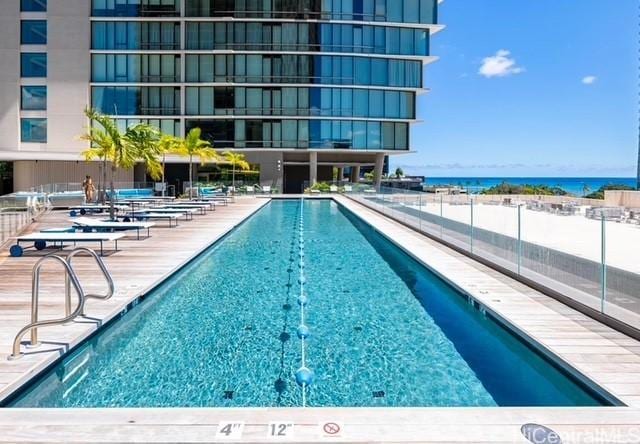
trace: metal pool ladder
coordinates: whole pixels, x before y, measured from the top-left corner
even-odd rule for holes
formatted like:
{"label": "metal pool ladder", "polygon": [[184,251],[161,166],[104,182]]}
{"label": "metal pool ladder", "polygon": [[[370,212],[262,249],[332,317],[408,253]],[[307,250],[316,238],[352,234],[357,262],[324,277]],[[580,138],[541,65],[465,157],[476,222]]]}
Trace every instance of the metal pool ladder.
{"label": "metal pool ladder", "polygon": [[[32,274],[31,322],[18,332],[13,343],[12,353],[9,357],[10,360],[18,359],[24,355],[20,350],[21,340],[26,333],[30,331],[30,342],[28,347],[36,347],[40,345],[38,338],[38,328],[43,327],[67,324],[80,316],[84,316],[84,306],[87,298],[106,300],[113,296],[115,287],[112,277],[102,259],[91,249],[84,247],[76,247],[64,258],[55,254],[48,255],[40,259],[34,266]],[[63,318],[38,321],[40,278],[40,272],[43,265],[51,261],[59,263],[63,266],[65,274],[65,314]],[[108,286],[107,294],[102,295],[86,294],[72,265],[72,259],[80,253],[85,253],[94,258]],[[73,285],[78,301],[76,307],[72,312],[71,289]]]}

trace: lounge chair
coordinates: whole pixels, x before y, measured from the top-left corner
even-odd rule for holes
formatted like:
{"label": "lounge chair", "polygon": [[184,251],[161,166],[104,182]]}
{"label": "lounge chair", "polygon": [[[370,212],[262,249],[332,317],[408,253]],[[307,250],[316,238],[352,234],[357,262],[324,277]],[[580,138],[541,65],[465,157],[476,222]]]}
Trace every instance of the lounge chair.
{"label": "lounge chair", "polygon": [[350,193],[354,190],[353,189],[351,185],[345,185],[344,188],[344,192],[346,193]]}
{"label": "lounge chair", "polygon": [[129,212],[126,214],[134,217],[138,219],[145,216],[147,214],[166,214],[175,215],[179,217],[185,217],[185,220],[192,220],[194,214],[200,210],[198,209],[189,209],[185,208],[181,209],[176,208],[154,207]]}
{"label": "lounge chair", "polygon": [[135,212],[131,212],[124,216],[123,217],[123,221],[127,222],[133,219],[140,221],[146,221],[151,220],[164,219],[169,222],[169,227],[177,227],[179,218],[187,214],[183,212],[175,213],[174,212],[168,213],[153,212],[141,211],[137,211]]}
{"label": "lounge chair", "polygon": [[150,228],[154,226],[156,223],[134,221],[130,222],[112,221],[103,221],[90,218],[78,218],[70,220],[74,225],[80,227],[85,232],[90,232],[85,230],[108,231],[117,231],[136,230],[138,241],[140,238],[140,230],[147,230],[147,237],[150,237]]}
{"label": "lounge chair", "polygon": [[330,188],[330,192],[333,193],[337,193],[338,191],[338,187],[334,185],[331,185]]}
{"label": "lounge chair", "polygon": [[175,204],[170,204],[164,205],[157,207],[150,208],[150,210],[163,209],[191,210],[194,210],[202,215],[206,215],[207,211],[212,209],[211,205],[207,203],[196,204],[188,203],[177,203]]}
{"label": "lounge chair", "polygon": [[115,243],[115,251],[118,251],[117,241],[126,235],[122,233],[86,233],[82,232],[78,233],[44,232],[40,232],[16,237],[16,244],[10,248],[10,255],[13,257],[19,257],[23,255],[24,249],[20,244],[26,242],[33,242],[34,246],[36,250],[42,250],[47,247],[47,242],[53,242],[54,246],[59,246],[62,250],[67,242],[75,244],[82,242],[87,242],[100,243],[100,254],[103,255],[103,243],[111,241]]}

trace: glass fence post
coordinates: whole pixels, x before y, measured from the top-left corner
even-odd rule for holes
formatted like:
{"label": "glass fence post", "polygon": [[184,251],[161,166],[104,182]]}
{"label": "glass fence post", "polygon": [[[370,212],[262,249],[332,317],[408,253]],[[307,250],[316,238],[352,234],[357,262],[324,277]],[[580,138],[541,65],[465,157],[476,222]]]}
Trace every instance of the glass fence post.
{"label": "glass fence post", "polygon": [[603,211],[601,218],[601,313],[604,313],[607,294],[607,281],[606,258],[606,217]]}
{"label": "glass fence post", "polygon": [[422,215],[423,217],[422,208],[422,195],[420,194],[418,194],[418,211],[419,209],[418,215],[419,221],[418,219],[419,225],[419,231],[422,232]]}
{"label": "glass fence post", "polygon": [[522,204],[519,204],[517,208],[517,274],[519,275],[521,274],[522,254],[522,223],[521,218],[522,208]]}
{"label": "glass fence post", "polygon": [[473,255],[474,244],[473,246],[474,230],[474,202],[473,198],[470,198],[470,251]]}
{"label": "glass fence post", "polygon": [[443,226],[444,222],[443,215],[443,196],[444,195],[440,194],[440,237],[442,240],[443,236]]}

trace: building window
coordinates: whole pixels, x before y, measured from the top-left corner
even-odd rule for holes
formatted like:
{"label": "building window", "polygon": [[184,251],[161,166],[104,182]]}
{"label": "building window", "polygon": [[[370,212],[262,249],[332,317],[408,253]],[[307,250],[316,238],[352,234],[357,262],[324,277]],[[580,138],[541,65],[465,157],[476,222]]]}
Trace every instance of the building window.
{"label": "building window", "polygon": [[133,82],[165,82],[172,83],[180,81],[180,56],[172,54],[96,54],[92,54],[92,80],[95,82],[116,82],[120,83]]}
{"label": "building window", "polygon": [[42,118],[21,118],[21,142],[43,143],[47,143],[47,120]]}
{"label": "building window", "polygon": [[46,110],[47,98],[47,90],[46,86],[21,86],[21,110]]}
{"label": "building window", "polygon": [[21,12],[47,12],[47,0],[21,0]]}
{"label": "building window", "polygon": [[125,50],[129,49],[162,50],[180,49],[180,24],[175,22],[140,22],[122,21],[112,22],[94,21],[92,24],[92,49],[114,49]]}
{"label": "building window", "polygon": [[47,73],[47,53],[21,53],[21,77],[46,77]]}
{"label": "building window", "polygon": [[116,1],[110,0],[92,0],[92,15],[100,17],[172,17],[180,15],[180,0],[120,0]]}
{"label": "building window", "polygon": [[43,45],[47,43],[47,22],[44,20],[21,20],[21,44],[39,44]]}
{"label": "building window", "polygon": [[92,106],[102,113],[120,115],[154,115],[158,116],[163,115],[176,115],[180,114],[180,88],[172,87],[96,87],[92,88]]}

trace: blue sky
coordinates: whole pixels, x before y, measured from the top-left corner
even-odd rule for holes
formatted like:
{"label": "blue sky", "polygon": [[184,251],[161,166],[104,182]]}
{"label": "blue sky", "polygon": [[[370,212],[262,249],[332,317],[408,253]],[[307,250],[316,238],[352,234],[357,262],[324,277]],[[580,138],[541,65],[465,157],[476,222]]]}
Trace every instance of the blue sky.
{"label": "blue sky", "polygon": [[638,101],[638,0],[446,0],[440,7],[440,22],[448,27],[432,37],[432,54],[440,57],[439,61],[426,67],[426,85],[431,91],[418,97],[418,118],[424,121],[413,126],[412,145],[417,154],[392,157],[391,167],[402,166],[406,172],[431,176],[601,176],[605,177],[634,176],[637,153]]}

